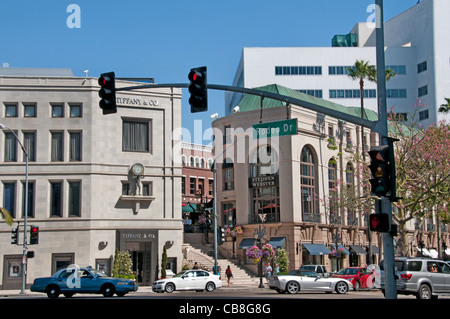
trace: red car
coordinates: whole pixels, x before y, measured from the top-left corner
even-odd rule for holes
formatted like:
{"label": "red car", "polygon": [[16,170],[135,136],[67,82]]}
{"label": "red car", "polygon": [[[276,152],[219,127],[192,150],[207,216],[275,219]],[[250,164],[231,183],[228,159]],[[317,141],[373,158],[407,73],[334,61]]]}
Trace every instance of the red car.
{"label": "red car", "polygon": [[361,288],[372,288],[374,279],[373,273],[366,268],[368,267],[348,267],[350,268],[345,268],[341,270],[337,273],[332,276],[333,277],[346,279],[352,282],[354,290],[358,290]]}

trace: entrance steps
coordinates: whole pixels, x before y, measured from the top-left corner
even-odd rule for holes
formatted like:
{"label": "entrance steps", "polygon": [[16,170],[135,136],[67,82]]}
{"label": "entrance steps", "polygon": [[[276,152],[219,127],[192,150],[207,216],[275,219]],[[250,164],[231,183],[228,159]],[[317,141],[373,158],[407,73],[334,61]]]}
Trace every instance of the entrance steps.
{"label": "entrance steps", "polygon": [[[227,279],[225,273],[228,266],[232,269],[233,277],[230,282],[230,286],[243,286],[252,287],[250,286],[258,287],[259,283],[259,278],[251,274],[244,268],[243,268],[231,260],[218,256],[217,262],[221,277],[223,286],[228,286]],[[204,269],[211,272],[214,265],[214,252],[213,248],[199,244],[192,244],[184,243],[183,245],[184,259],[191,265],[197,262],[199,269]]]}

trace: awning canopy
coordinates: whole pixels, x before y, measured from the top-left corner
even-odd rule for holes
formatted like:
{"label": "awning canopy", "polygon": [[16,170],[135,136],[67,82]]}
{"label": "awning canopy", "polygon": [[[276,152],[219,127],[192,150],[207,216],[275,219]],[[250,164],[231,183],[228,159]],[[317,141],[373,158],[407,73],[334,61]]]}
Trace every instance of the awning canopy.
{"label": "awning canopy", "polygon": [[310,255],[326,255],[330,253],[330,251],[325,245],[321,244],[313,244],[303,243],[303,246],[309,251]]}
{"label": "awning canopy", "polygon": [[184,212],[195,213],[197,209],[197,205],[195,204],[187,203],[189,204],[182,203],[182,212]]}
{"label": "awning canopy", "polygon": [[[372,254],[379,254],[380,252],[378,247],[374,245],[372,245]],[[366,249],[368,252],[368,247]]]}
{"label": "awning canopy", "polygon": [[254,238],[243,238],[240,244],[239,243],[238,249],[247,249],[254,246],[256,242],[256,239]]}
{"label": "awning canopy", "polygon": [[350,247],[350,252],[353,253],[357,254],[358,255],[367,255],[367,254],[366,250],[361,247],[362,246],[356,245],[349,245]]}
{"label": "awning canopy", "polygon": [[272,237],[271,239],[270,237],[269,244],[274,248],[284,248],[285,246],[285,242],[286,238],[284,237]]}

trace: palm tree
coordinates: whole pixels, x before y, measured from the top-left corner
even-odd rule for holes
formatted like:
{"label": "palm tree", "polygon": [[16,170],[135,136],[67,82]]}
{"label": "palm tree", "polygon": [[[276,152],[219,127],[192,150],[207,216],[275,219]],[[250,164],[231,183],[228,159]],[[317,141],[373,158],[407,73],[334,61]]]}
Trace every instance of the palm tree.
{"label": "palm tree", "polygon": [[[364,82],[367,78],[368,81],[375,82],[377,81],[377,73],[375,65],[369,65],[369,61],[360,60],[356,60],[354,67],[347,68],[348,76],[354,80],[358,80],[359,78],[360,90],[361,114],[361,118],[364,118]],[[369,228],[368,230],[369,252],[369,262],[372,263],[372,238],[371,233]],[[361,135],[362,157],[364,163],[365,161],[364,138],[364,129],[361,125]],[[391,78],[397,74],[393,70],[388,68],[386,71],[386,79],[387,81]]]}
{"label": "palm tree", "polygon": [[440,108],[438,110],[439,112],[444,113],[449,113],[450,111],[450,98],[445,98],[446,102],[445,104],[441,104]]}
{"label": "palm tree", "polygon": [[11,226],[13,223],[13,219],[10,213],[7,209],[3,208],[0,207],[0,217],[4,219],[7,224],[7,225]]}

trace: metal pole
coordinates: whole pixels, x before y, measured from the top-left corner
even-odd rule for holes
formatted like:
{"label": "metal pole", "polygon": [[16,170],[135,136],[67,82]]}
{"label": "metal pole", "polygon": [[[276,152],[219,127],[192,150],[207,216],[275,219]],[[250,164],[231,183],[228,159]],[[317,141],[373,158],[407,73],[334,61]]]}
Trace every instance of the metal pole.
{"label": "metal pole", "polygon": [[[388,137],[387,120],[386,86],[385,69],[384,35],[383,6],[383,0],[376,0],[376,48],[377,70],[377,85],[378,107],[378,119],[380,139],[380,145],[388,145],[388,141],[383,138]],[[383,236],[384,268],[385,292],[385,297],[388,299],[396,299],[397,297],[396,283],[394,269],[395,265],[393,237],[391,232],[385,232]],[[382,212],[389,215],[390,225],[392,225],[392,204],[388,197],[382,197],[381,200],[377,200],[376,205],[380,205]]]}
{"label": "metal pole", "polygon": [[217,189],[216,168],[216,161],[214,161],[213,166],[213,173],[214,187],[213,191],[214,201],[214,266],[214,270],[215,275],[216,273],[220,274],[218,268],[217,262],[218,256],[218,252],[217,223]]}

